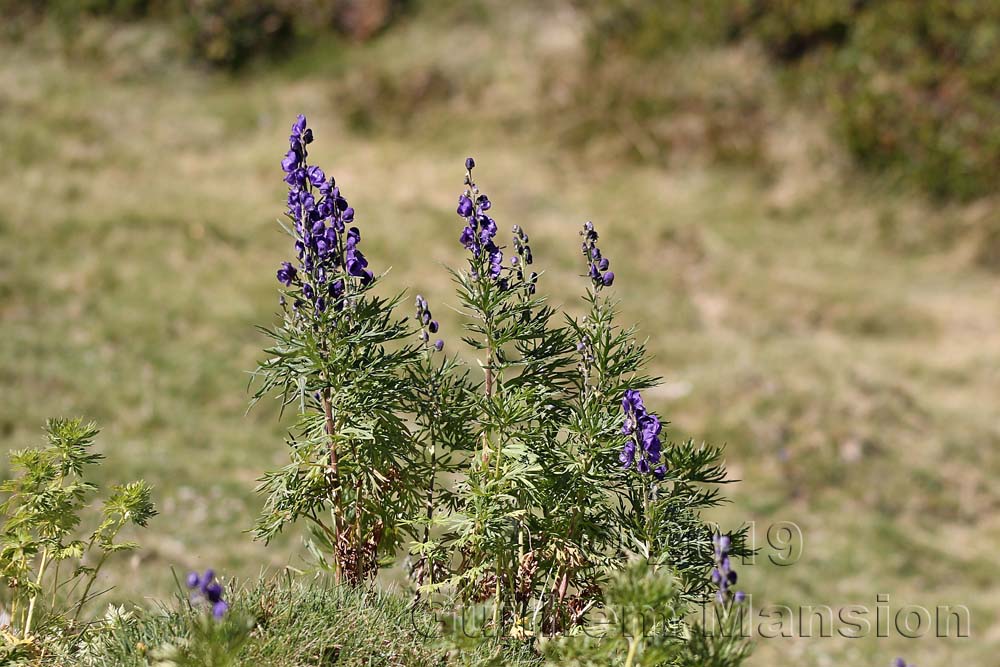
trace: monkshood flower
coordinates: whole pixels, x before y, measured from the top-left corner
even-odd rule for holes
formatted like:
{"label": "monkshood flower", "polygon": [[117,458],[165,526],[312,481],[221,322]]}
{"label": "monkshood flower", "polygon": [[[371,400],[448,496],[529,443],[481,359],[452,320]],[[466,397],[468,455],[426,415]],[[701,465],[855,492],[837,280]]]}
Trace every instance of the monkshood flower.
{"label": "monkshood flower", "polygon": [[603,257],[597,243],[599,237],[592,222],[587,221],[580,233],[584,238],[582,245],[582,252],[588,263],[588,274],[596,290],[613,285],[615,274],[610,270],[610,263],[608,259]]}
{"label": "monkshood flower", "polygon": [[292,127],[288,150],[281,163],[288,189],[286,217],[291,221],[297,264],[283,262],[276,275],[278,282],[302,296],[293,302],[296,310],[308,305],[316,312],[324,312],[329,302],[338,311],[344,307],[342,297],[346,290],[346,280],[357,279],[361,286],[369,285],[374,277],[367,260],[358,247],[362,239],[358,227],[346,227],[354,221],[355,212],[343,196],[333,177],[328,177],[320,167],[308,164],[307,145],[313,141],[313,133],[307,126],[305,116],[299,115]]}
{"label": "monkshood flower", "polygon": [[715,566],[712,570],[711,575],[712,582],[718,586],[716,598],[719,603],[725,603],[731,598],[738,604],[742,603],[746,595],[741,591],[733,593],[729,588],[737,583],[737,574],[732,568],[729,553],[731,545],[731,540],[728,536],[715,534],[713,538],[715,557]]}
{"label": "monkshood flower", "polygon": [[439,324],[436,320],[432,319],[432,315],[427,302],[421,295],[417,295],[415,300],[416,310],[416,318],[421,328],[420,338],[425,347],[430,347],[437,351],[443,350],[444,344],[443,340],[437,338],[432,346],[429,342],[432,334],[436,334],[439,330]]}
{"label": "monkshood flower", "polygon": [[892,662],[893,667],[916,667],[916,665],[908,664],[902,657],[898,657]]}
{"label": "monkshood flower", "polygon": [[516,256],[511,257],[511,269],[517,284],[525,285],[527,293],[531,295],[535,294],[538,277],[536,272],[532,271],[526,276],[526,267],[532,265],[533,258],[528,235],[519,225],[514,225],[512,229],[513,235],[513,240]]}
{"label": "monkshood flower", "polygon": [[196,572],[191,572],[187,578],[187,585],[191,592],[192,602],[202,602],[210,606],[212,614],[216,619],[221,619],[229,609],[229,604],[222,598],[223,590],[221,584],[217,581],[213,570],[209,569],[201,575]]}
{"label": "monkshood flower", "polygon": [[472,253],[473,259],[471,263],[475,273],[481,266],[493,280],[499,280],[503,267],[503,253],[494,241],[497,231],[497,222],[487,214],[491,207],[491,202],[485,194],[481,193],[472,178],[472,169],[476,166],[472,157],[466,159],[465,190],[459,198],[457,214],[464,219],[466,224],[459,238],[461,244]]}
{"label": "monkshood flower", "polygon": [[625,393],[622,400],[622,409],[625,416],[621,433],[631,436],[619,456],[619,460],[626,469],[635,464],[637,471],[643,474],[651,473],[658,479],[663,479],[666,472],[666,465],[661,463],[662,456],[659,435],[663,425],[656,415],[648,412],[638,391],[629,389]]}

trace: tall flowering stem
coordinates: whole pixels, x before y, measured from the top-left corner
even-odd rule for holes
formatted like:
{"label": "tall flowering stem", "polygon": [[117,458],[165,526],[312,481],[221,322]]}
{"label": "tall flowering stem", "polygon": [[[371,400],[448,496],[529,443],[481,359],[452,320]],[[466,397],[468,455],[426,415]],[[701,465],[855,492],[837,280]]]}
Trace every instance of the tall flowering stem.
{"label": "tall flowering stem", "polygon": [[456,211],[463,224],[458,241],[468,252],[467,269],[453,273],[466,321],[466,342],[482,357],[483,381],[477,388],[472,420],[482,452],[471,461],[466,479],[455,489],[462,501],[453,521],[450,543],[460,562],[454,581],[466,600],[489,600],[493,607],[493,625],[509,630],[523,625],[528,606],[546,573],[540,568],[547,540],[540,516],[546,501],[541,495],[545,474],[540,461],[547,444],[555,439],[562,409],[560,388],[567,382],[566,366],[572,347],[564,328],[550,326],[554,312],[537,293],[537,275],[527,232],[519,225],[512,226],[512,252],[505,262],[505,247],[498,245],[499,225],[490,214],[494,205],[473,179],[474,160],[469,157]]}
{"label": "tall flowering stem", "polygon": [[442,525],[456,508],[457,499],[450,479],[460,472],[462,461],[475,446],[475,435],[470,427],[474,408],[469,392],[468,371],[457,356],[444,355],[445,344],[440,335],[440,326],[424,296],[417,295],[415,302],[415,319],[419,326],[418,336],[421,353],[419,361],[408,367],[409,391],[408,410],[413,416],[413,438],[423,453],[424,505],[422,514],[414,518],[415,527],[422,530],[419,540],[415,539],[410,546],[409,570],[411,579],[417,588],[416,599],[440,590],[450,575],[447,548],[432,531],[434,527]]}
{"label": "tall flowering stem", "polygon": [[[586,222],[581,227],[585,315],[566,319],[575,344],[575,367],[568,401],[571,411],[567,421],[565,445],[552,450],[565,458],[549,465],[567,471],[559,480],[559,488],[570,490],[554,508],[553,515],[565,517],[562,531],[573,552],[586,555],[575,562],[567,559],[560,571],[552,598],[563,605],[564,619],[574,620],[571,611],[599,602],[601,572],[625,567],[622,557],[631,552],[674,574],[680,584],[679,597],[686,604],[698,604],[713,595],[708,575],[713,563],[711,531],[699,513],[721,502],[718,486],[728,481],[720,462],[721,450],[713,446],[666,442],[663,430],[665,423],[644,400],[643,393],[661,380],[644,372],[648,356],[635,328],[617,325],[617,303],[611,294],[615,280],[610,260],[599,246],[600,237],[594,223]],[[742,533],[735,533],[733,547],[743,555]]]}
{"label": "tall flowering stem", "polygon": [[303,518],[310,524],[313,550],[341,581],[356,583],[373,577],[383,556],[393,552],[409,530],[404,520],[417,502],[418,486],[412,463],[419,457],[402,417],[406,388],[403,370],[420,356],[418,347],[397,343],[411,334],[405,322],[392,314],[400,298],[384,299],[373,294],[378,281],[361,249],[362,237],[352,208],[333,177],[309,162],[308,148],[315,136],[302,115],[292,124],[288,151],[280,162],[288,188],[284,229],[290,235],[294,256],[276,269],[282,322],[277,327],[261,330],[273,340],[255,374],[260,380],[253,402],[277,393],[283,408],[295,404],[299,415],[298,431],[289,439],[290,463],[279,471],[265,474],[258,489],[268,497],[254,533],[266,542],[291,523]]}

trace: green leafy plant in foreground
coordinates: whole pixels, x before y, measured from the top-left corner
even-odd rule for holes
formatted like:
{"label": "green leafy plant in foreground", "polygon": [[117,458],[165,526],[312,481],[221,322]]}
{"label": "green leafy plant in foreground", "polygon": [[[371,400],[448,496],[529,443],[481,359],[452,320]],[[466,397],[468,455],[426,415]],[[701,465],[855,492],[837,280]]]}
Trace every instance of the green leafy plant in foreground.
{"label": "green leafy plant in foreground", "polygon": [[104,457],[91,451],[92,441],[99,431],[95,424],[76,419],[52,419],[46,425],[47,443],[45,447],[13,451],[9,456],[13,477],[0,486],[4,499],[0,506],[0,573],[6,585],[4,604],[9,621],[3,633],[5,647],[9,655],[28,648],[42,626],[74,626],[79,623],[85,606],[104,591],[94,591],[94,585],[104,565],[112,555],[137,549],[138,543],[118,540],[120,532],[130,525],[144,527],[156,513],[151,498],[151,487],[141,480],[114,487],[100,505],[97,526],[90,530],[81,530],[81,522],[95,504],[99,488],[84,475]]}

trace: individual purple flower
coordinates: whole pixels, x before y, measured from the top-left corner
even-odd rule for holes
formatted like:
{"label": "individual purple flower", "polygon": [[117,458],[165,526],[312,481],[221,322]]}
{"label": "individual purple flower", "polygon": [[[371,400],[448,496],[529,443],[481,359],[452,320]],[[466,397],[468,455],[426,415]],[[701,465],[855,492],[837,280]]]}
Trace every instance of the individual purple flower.
{"label": "individual purple flower", "polygon": [[297,278],[297,270],[287,261],[282,263],[282,267],[277,272],[277,277],[278,281],[287,286],[291,286],[292,282]]}
{"label": "individual purple flower", "polygon": [[306,171],[308,179],[312,186],[317,187],[321,186],[325,181],[325,175],[322,169],[317,166],[310,166]]}
{"label": "individual purple flower", "polygon": [[624,415],[621,434],[630,436],[619,456],[619,460],[626,469],[634,465],[641,474],[652,474],[658,479],[664,479],[666,472],[666,465],[661,462],[662,455],[659,435],[663,426],[658,417],[646,410],[640,392],[629,389],[624,393],[621,404]]}
{"label": "individual purple flower", "polygon": [[191,592],[192,602],[202,602],[210,608],[213,616],[217,619],[221,619],[229,609],[229,605],[223,598],[224,589],[221,584],[217,581],[213,570],[209,569],[202,575],[192,571],[187,578],[187,585]]}

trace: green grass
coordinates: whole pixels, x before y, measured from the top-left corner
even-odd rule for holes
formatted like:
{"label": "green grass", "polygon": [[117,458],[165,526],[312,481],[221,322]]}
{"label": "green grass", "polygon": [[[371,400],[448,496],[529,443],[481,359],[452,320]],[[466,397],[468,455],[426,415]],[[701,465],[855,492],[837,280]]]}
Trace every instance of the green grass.
{"label": "green grass", "polygon": [[[224,622],[213,622],[221,636],[246,639],[232,642],[227,655],[234,665],[281,667],[296,665],[367,667],[374,665],[389,667],[528,667],[540,665],[521,645],[502,643],[492,638],[470,646],[468,641],[451,641],[441,627],[441,620],[422,608],[414,610],[402,595],[373,589],[340,588],[319,579],[305,582],[255,580],[245,584],[229,584],[231,609]],[[115,610],[78,639],[75,652],[59,651],[17,663],[21,665],[61,665],[77,667],[146,667],[163,659],[181,646],[198,647],[198,633],[192,629],[205,613],[203,609],[188,606],[183,596],[152,609],[128,605]]]}
{"label": "green grass", "polygon": [[[291,119],[305,111],[317,133],[314,158],[340,182],[356,211],[373,267],[393,265],[385,289],[421,292],[433,303],[455,306],[444,264],[461,262],[455,205],[466,154],[477,156],[477,179],[490,195],[498,222],[526,226],[544,274],[541,288],[573,310],[585,283],[577,278],[578,224],[593,219],[614,265],[624,321],[639,321],[666,384],[649,398],[677,436],[727,443],[734,503],[717,516],[727,523],[797,521],[806,533],[802,561],[777,569],[764,561],[740,574],[758,603],[872,604],[877,592],[914,605],[967,604],[973,611],[973,639],[944,641],[808,639],[761,641],[751,664],[886,664],[897,652],[920,664],[988,664],[998,647],[999,593],[987,583],[1000,540],[995,479],[1000,471],[1000,429],[992,404],[1000,389],[1000,276],[977,262],[973,222],[996,215],[995,202],[940,208],[845,167],[820,118],[788,108],[764,143],[772,158],[766,170],[686,161],[664,170],[611,159],[599,150],[565,146],[557,127],[531,112],[546,67],[578,55],[572,12],[552,22],[527,5],[473,14],[414,15],[378,41],[359,46],[323,45],[287,64],[227,78],[178,65],[166,36],[154,26],[86,23],[68,53],[47,30],[17,44],[0,43],[0,420],[4,448],[36,443],[46,415],[87,416],[105,428],[97,446],[108,458],[107,479],[146,477],[162,512],[144,533],[141,556],[108,568],[109,601],[164,597],[172,588],[170,568],[215,568],[232,576],[251,577],[263,566],[303,565],[297,534],[265,549],[245,533],[260,505],[253,480],[285,458],[276,406],[266,405],[245,416],[247,380],[264,340],[254,329],[276,312],[275,268],[291,251],[274,221],[284,206],[279,164]],[[414,97],[405,90],[387,108],[365,95],[370,71],[397,82],[436,68],[452,85],[449,96]],[[448,349],[459,349],[459,322],[448,308],[437,307]],[[376,106],[368,131],[352,131],[357,98]]]}

